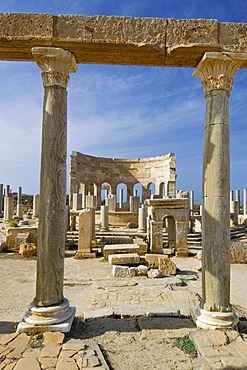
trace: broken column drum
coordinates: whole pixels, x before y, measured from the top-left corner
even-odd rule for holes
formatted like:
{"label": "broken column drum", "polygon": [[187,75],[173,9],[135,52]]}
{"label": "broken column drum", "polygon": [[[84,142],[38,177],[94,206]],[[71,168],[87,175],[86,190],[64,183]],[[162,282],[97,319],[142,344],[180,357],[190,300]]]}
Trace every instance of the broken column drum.
{"label": "broken column drum", "polygon": [[[42,72],[44,92],[41,167],[40,190],[40,203],[38,237],[36,291],[36,295],[24,318],[26,326],[30,325],[41,326],[47,326],[50,330],[69,331],[73,318],[75,310],[69,306],[69,302],[63,295],[64,263],[64,256],[66,232],[65,228],[66,216],[66,161],[67,139],[67,97],[66,88],[69,78],[69,72],[76,72],[76,64],[74,56],[69,52],[59,48],[50,48],[38,47],[32,49],[33,55]],[[19,331],[23,331],[20,323]],[[56,328],[52,327],[55,323]]]}
{"label": "broken column drum", "polygon": [[230,157],[229,112],[229,96],[233,82],[233,76],[240,66],[238,63],[228,56],[221,53],[206,53],[194,72],[194,76],[201,77],[206,100],[203,172],[203,199],[202,248],[203,302],[197,320],[197,326],[205,329],[210,328],[233,328],[235,325],[235,317],[230,302],[230,228],[229,224],[230,214],[229,204],[230,182]]}

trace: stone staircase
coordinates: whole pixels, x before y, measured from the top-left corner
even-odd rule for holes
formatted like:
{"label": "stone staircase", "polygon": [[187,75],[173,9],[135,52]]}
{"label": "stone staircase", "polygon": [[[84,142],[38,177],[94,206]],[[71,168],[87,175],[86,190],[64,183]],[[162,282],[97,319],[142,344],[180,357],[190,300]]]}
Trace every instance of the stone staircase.
{"label": "stone staircase", "polygon": [[[140,234],[133,230],[129,230],[125,229],[121,231],[119,229],[115,231],[114,230],[107,232],[101,233],[96,231],[96,239],[98,238],[110,236],[114,235],[121,236],[125,236],[129,235],[134,236],[140,236]],[[231,240],[238,239],[247,241],[247,228],[244,224],[243,226],[239,226],[231,229],[230,231],[231,235]],[[202,236],[201,232],[195,232],[193,233],[188,233],[188,246],[191,247],[196,247],[201,248]],[[76,244],[78,244],[78,231],[68,231],[67,234],[67,239],[68,241],[72,241]],[[165,243],[168,242],[168,235],[164,231],[163,235],[163,239]]]}

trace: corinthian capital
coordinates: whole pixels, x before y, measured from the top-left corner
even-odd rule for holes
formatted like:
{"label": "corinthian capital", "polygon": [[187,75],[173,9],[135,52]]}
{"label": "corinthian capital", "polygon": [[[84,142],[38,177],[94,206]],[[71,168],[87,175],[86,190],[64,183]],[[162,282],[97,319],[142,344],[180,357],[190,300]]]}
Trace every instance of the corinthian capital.
{"label": "corinthian capital", "polygon": [[42,75],[43,83],[44,87],[57,85],[66,88],[69,80],[69,72],[77,72],[77,68],[76,61],[74,55],[69,52],[65,50],[60,48],[46,47],[32,47],[32,53],[38,65],[42,71]]}
{"label": "corinthian capital", "polygon": [[193,74],[193,76],[201,78],[204,91],[206,96],[210,91],[215,90],[224,90],[230,93],[234,79],[234,75],[241,66],[239,62],[224,54],[219,52],[208,52],[204,54],[202,59],[197,66]]}

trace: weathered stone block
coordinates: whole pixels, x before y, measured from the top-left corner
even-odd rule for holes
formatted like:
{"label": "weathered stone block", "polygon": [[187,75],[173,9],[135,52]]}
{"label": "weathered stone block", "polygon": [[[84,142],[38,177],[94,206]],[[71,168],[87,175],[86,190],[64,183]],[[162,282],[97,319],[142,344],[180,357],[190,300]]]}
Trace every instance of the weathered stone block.
{"label": "weathered stone block", "polygon": [[25,243],[29,243],[31,242],[31,238],[30,233],[26,232],[24,233],[18,233],[16,237],[15,238],[15,247],[18,248],[19,248],[21,244]]}
{"label": "weathered stone block", "polygon": [[36,255],[37,253],[37,248],[35,244],[33,243],[23,243],[22,245],[21,243],[19,250],[19,254],[25,257],[31,257]]}
{"label": "weathered stone block", "polygon": [[135,265],[140,263],[140,256],[136,253],[126,253],[122,254],[108,255],[108,260],[111,265]]}
{"label": "weathered stone block", "polygon": [[123,244],[125,245],[119,244],[114,244],[112,245],[105,245],[103,249],[103,253],[105,260],[108,260],[108,256],[111,254],[130,253],[135,253],[139,254],[140,252],[140,247],[136,244]]}
{"label": "weathered stone block", "polygon": [[164,276],[176,275],[176,266],[174,262],[169,258],[158,258],[159,266],[159,270],[163,275]]}
{"label": "weathered stone block", "polygon": [[247,263],[247,245],[245,242],[241,241],[239,242],[232,242],[230,246],[231,256],[231,263]]}
{"label": "weathered stone block", "polygon": [[246,52],[247,44],[247,24],[245,23],[229,23],[221,22],[223,23],[219,23],[219,42],[223,51],[227,51],[231,50],[231,52]]}
{"label": "weathered stone block", "polygon": [[[53,35],[53,16],[48,14],[11,13],[0,13],[0,39],[9,39],[14,38],[18,40],[27,39],[31,40],[35,39],[36,44],[37,40],[44,39],[52,39]],[[31,45],[30,47],[30,53],[31,51]]]}
{"label": "weathered stone block", "polygon": [[149,268],[159,268],[159,259],[167,259],[168,257],[168,256],[161,254],[151,254],[147,253],[146,255],[145,253],[145,259],[147,263]]}
{"label": "weathered stone block", "polygon": [[148,267],[144,265],[140,265],[135,269],[137,270],[136,273],[137,276],[147,276],[148,274]]}
{"label": "weathered stone block", "polygon": [[113,266],[112,271],[112,276],[115,277],[125,277],[129,276],[129,268],[125,266],[119,266],[115,265],[117,266]]}

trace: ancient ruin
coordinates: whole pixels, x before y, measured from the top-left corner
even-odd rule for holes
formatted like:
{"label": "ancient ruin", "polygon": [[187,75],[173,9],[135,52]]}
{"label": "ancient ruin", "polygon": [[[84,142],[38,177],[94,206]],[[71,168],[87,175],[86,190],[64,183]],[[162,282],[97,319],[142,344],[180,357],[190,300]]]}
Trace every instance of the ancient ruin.
{"label": "ancient ruin", "polygon": [[[67,140],[66,125],[67,107],[66,90],[70,73],[77,71],[77,64],[94,63],[157,66],[195,67],[194,77],[200,77],[204,91],[206,103],[203,178],[202,228],[203,294],[202,301],[197,314],[197,326],[203,328],[223,329],[235,328],[237,319],[230,303],[230,231],[229,227],[230,211],[229,195],[230,189],[229,155],[229,98],[235,74],[241,68],[247,68],[247,24],[229,23],[221,23],[216,20],[187,20],[94,16],[54,16],[47,14],[0,14],[0,60],[28,61],[36,62],[41,70],[44,88],[44,101],[41,168],[36,293],[35,298],[29,306],[23,322],[19,324],[18,331],[24,331],[33,329],[59,331],[69,331],[75,312],[63,294],[64,260],[64,249],[66,233],[66,146]],[[189,218],[185,211],[188,200],[175,198],[175,180],[173,166],[165,170],[159,167],[153,177],[164,183],[164,191],[156,195],[167,197],[172,196],[173,208],[172,212],[167,209],[166,199],[149,199],[148,188],[150,171],[144,181],[139,172],[134,175],[130,173],[127,180],[128,194],[137,178],[143,183],[144,197],[150,209],[150,228],[151,252],[162,253],[161,229],[166,218],[172,236],[176,235],[178,255],[187,255],[187,249],[184,242],[186,238],[185,226]],[[95,162],[99,165],[100,161],[77,153],[72,158],[71,183],[71,193],[78,193],[82,183],[87,187],[91,197],[86,205],[91,208],[100,206],[93,197],[99,198],[99,186],[105,181],[111,182],[112,195],[116,194],[116,185],[124,171],[124,166],[142,165],[142,161],[105,160],[106,164],[111,164],[110,168],[119,167],[116,179],[105,173],[102,165],[101,174],[95,173]],[[4,201],[4,217],[6,221],[12,219],[12,207],[11,194],[8,188]],[[89,160],[93,167],[92,178],[87,172]],[[22,211],[20,206],[17,214],[20,218]],[[172,161],[172,155],[163,160]],[[21,201],[21,192],[19,192],[19,206]],[[174,212],[179,209],[179,217]],[[82,167],[78,170],[75,163]],[[175,234],[174,219],[177,229]]]}

